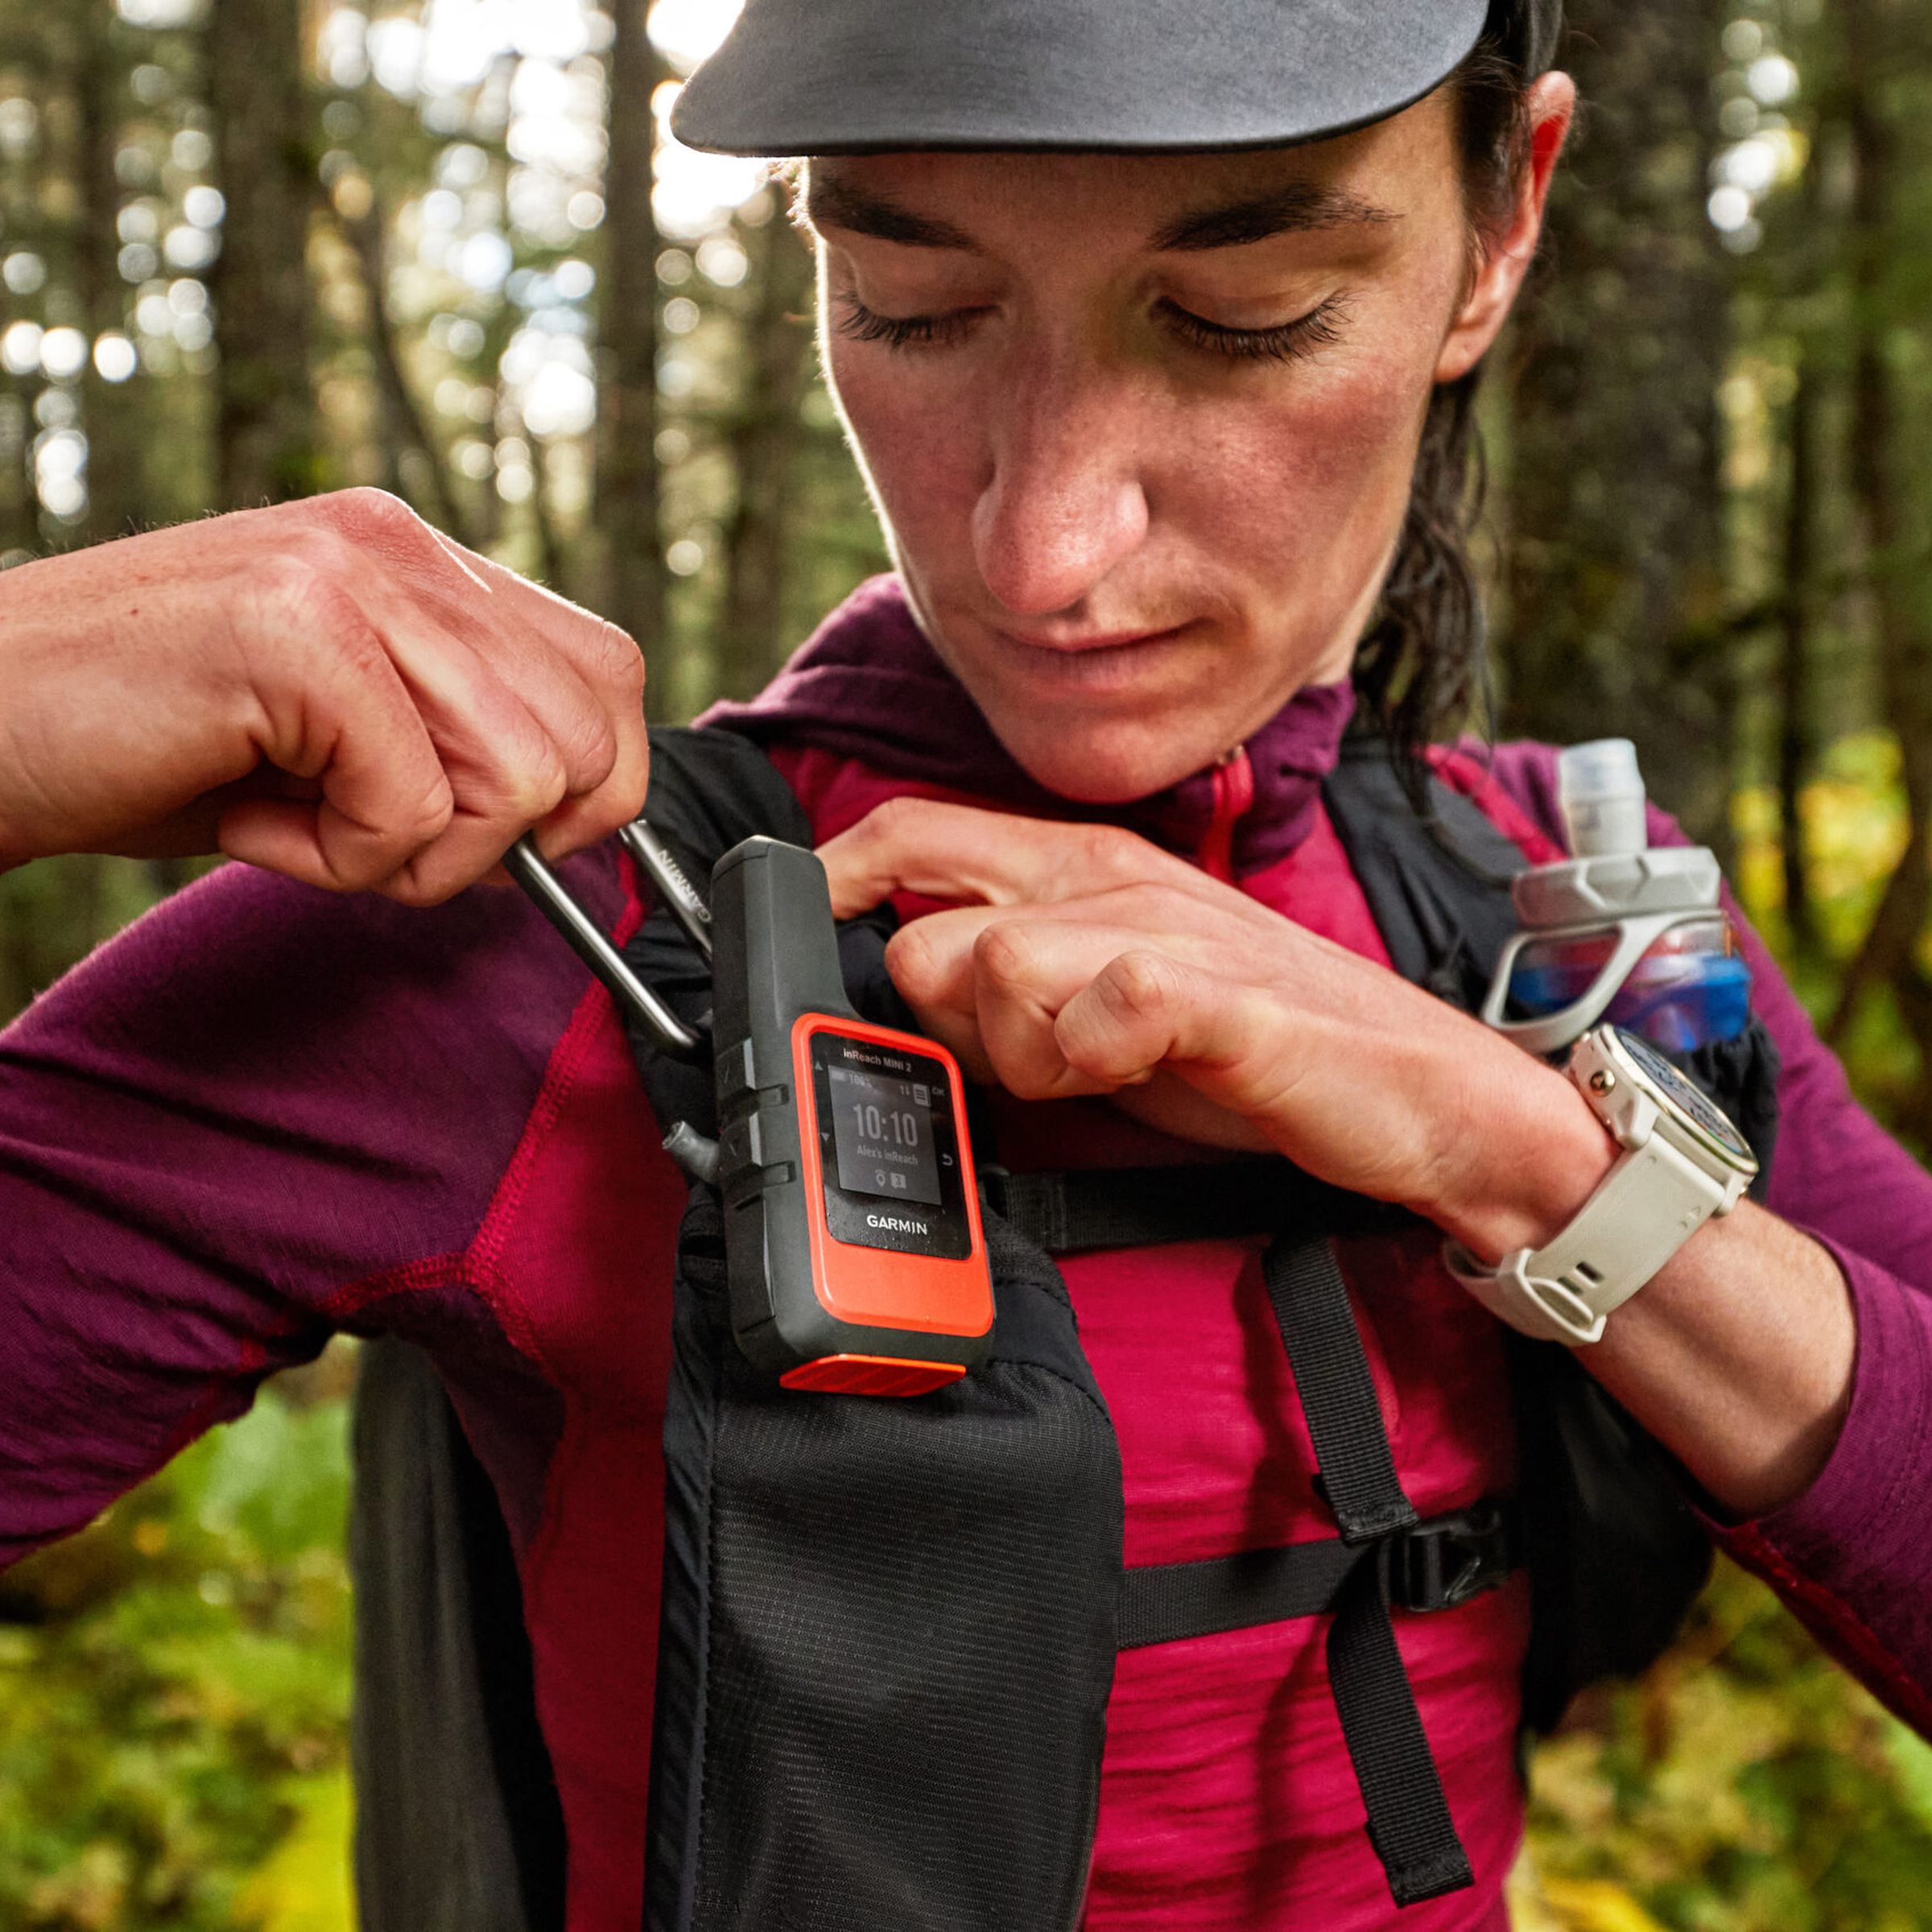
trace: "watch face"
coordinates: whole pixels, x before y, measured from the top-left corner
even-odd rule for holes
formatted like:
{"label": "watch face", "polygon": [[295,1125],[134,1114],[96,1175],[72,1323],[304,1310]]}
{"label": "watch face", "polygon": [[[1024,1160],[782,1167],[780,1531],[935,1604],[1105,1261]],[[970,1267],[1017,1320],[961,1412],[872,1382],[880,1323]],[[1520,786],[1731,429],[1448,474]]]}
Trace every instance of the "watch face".
{"label": "watch face", "polygon": [[1733,1125],[1708,1097],[1641,1037],[1620,1028],[1610,1027],[1617,1045],[1654,1091],[1660,1102],[1667,1104],[1687,1127],[1734,1164],[1756,1169],[1756,1156]]}

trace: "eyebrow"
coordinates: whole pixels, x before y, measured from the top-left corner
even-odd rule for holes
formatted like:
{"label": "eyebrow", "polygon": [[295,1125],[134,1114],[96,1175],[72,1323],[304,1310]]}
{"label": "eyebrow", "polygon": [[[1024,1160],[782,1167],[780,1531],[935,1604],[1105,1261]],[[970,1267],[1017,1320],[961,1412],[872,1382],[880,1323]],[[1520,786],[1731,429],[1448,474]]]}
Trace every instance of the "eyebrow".
{"label": "eyebrow", "polygon": [[[1198,253],[1252,244],[1282,234],[1389,223],[1399,219],[1393,213],[1344,190],[1294,182],[1265,194],[1179,216],[1154,233],[1148,246],[1156,253]],[[813,227],[831,226],[906,246],[940,250],[975,250],[979,245],[970,233],[950,222],[916,213],[885,196],[867,192],[836,175],[814,172],[808,180],[805,211]]]}
{"label": "eyebrow", "polygon": [[815,170],[808,178],[806,204],[807,217],[815,229],[831,225],[852,232],[911,246],[950,250],[975,250],[978,245],[966,231],[937,218],[920,215],[885,197],[867,193],[835,175],[828,176]]}
{"label": "eyebrow", "polygon": [[1387,224],[1399,219],[1393,213],[1346,191],[1305,183],[1292,183],[1261,196],[1180,217],[1156,233],[1150,245],[1155,252],[1200,252],[1254,243],[1282,233]]}

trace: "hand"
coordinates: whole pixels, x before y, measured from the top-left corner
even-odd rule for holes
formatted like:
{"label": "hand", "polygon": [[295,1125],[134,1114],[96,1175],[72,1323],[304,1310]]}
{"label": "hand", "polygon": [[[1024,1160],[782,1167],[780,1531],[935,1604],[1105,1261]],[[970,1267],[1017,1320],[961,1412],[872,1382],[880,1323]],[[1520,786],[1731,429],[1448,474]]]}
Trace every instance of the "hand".
{"label": "hand", "polygon": [[392,496],[358,489],[123,539],[9,570],[0,580],[0,867],[72,850],[178,854],[218,851],[324,887],[374,890],[410,904],[439,902],[486,873],[514,838],[535,824],[551,857],[594,843],[641,809],[648,773],[640,654],[621,631],[440,535]]}
{"label": "hand", "polygon": [[924,1027],[952,1049],[969,1071],[1029,1099],[1100,1093],[1162,1129],[1212,1145],[1278,1150],[1324,1180],[1420,1212],[1480,1254],[1542,1242],[1566,1223],[1608,1168],[1613,1148],[1569,1082],[1478,1023],[1380,967],[1322,939],[1132,834],[1108,828],[1054,824],[924,800],[890,802],[823,848],[836,912],[845,917],[903,891],[952,902],[903,927],[889,946],[888,969]]}

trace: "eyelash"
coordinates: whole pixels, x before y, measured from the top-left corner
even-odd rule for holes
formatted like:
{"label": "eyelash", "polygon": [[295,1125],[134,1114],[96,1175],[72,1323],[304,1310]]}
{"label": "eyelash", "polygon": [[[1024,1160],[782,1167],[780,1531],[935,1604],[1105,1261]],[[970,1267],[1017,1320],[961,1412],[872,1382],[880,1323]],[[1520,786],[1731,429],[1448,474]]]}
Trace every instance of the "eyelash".
{"label": "eyelash", "polygon": [[[1293,361],[1304,358],[1340,341],[1338,324],[1345,305],[1342,296],[1331,296],[1302,317],[1262,329],[1237,329],[1212,323],[1164,299],[1158,310],[1183,341],[1200,351],[1228,360]],[[848,294],[841,298],[846,308],[837,327],[850,340],[882,343],[893,349],[939,348],[959,338],[982,310],[971,309],[901,318],[885,317]]]}
{"label": "eyelash", "polygon": [[1328,298],[1307,315],[1284,324],[1254,330],[1232,328],[1211,322],[1165,300],[1159,306],[1170,323],[1186,341],[1210,353],[1238,361],[1268,360],[1290,361],[1303,359],[1340,340],[1339,323],[1345,303],[1338,295]]}

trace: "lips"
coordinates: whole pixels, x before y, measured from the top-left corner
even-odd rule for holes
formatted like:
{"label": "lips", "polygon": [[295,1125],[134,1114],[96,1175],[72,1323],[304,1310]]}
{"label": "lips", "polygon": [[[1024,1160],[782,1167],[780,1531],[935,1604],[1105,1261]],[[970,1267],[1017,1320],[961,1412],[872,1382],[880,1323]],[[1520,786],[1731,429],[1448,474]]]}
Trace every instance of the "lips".
{"label": "lips", "polygon": [[995,629],[994,634],[1005,642],[1029,650],[1071,656],[1121,650],[1167,641],[1189,626],[1181,624],[1154,630],[1051,636],[1030,637],[1007,630]]}

